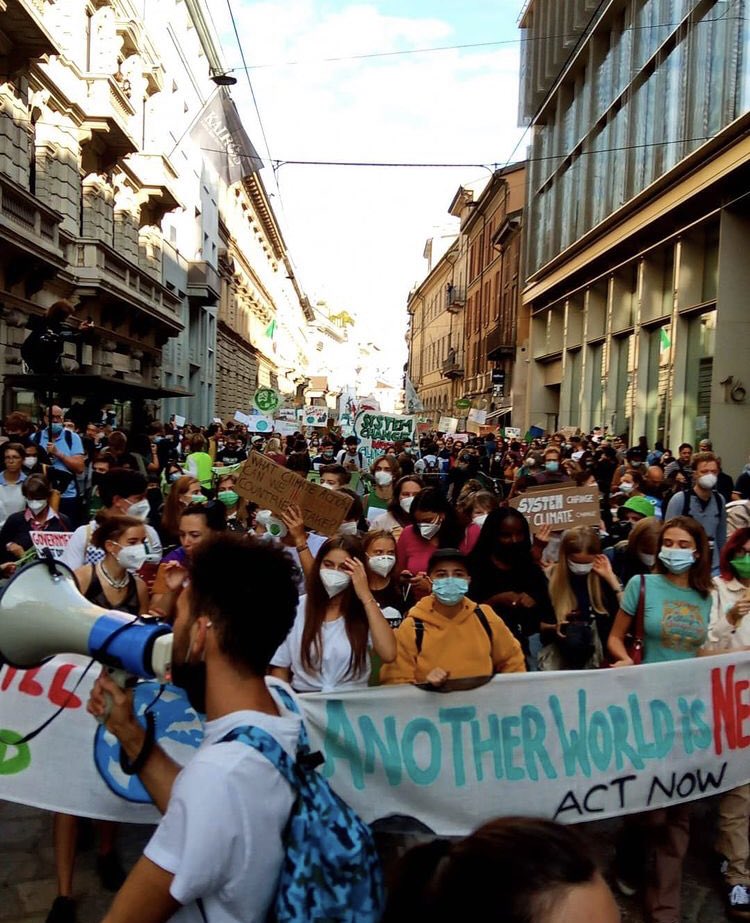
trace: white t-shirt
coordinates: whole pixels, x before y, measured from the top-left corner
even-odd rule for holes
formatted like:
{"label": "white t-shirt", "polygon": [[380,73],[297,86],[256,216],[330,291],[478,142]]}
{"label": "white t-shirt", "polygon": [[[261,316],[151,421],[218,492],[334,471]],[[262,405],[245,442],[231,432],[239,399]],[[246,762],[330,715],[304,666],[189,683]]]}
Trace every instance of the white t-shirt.
{"label": "white t-shirt", "polygon": [[[295,799],[292,790],[281,774],[260,752],[240,741],[215,743],[236,727],[251,725],[267,730],[292,757],[296,754],[301,717],[287,710],[277,701],[281,717],[253,711],[240,711],[206,723],[203,744],[175,780],[167,810],[144,852],[147,858],[174,876],[169,892],[183,907],[171,917],[172,923],[204,923],[195,900],[201,897],[209,923],[263,923],[274,897],[284,855],[282,837]],[[270,690],[279,680],[269,680]]]}
{"label": "white t-shirt", "polygon": [[[94,546],[90,546],[89,557],[87,561],[87,549],[90,545],[91,538],[97,527],[96,521],[92,521],[88,524],[81,526],[74,531],[61,557],[61,561],[73,570],[81,567],[86,563],[95,563],[104,558],[104,552]],[[158,534],[154,528],[145,524],[149,554],[149,562],[158,563],[162,556],[162,545]]]}
{"label": "white t-shirt", "polygon": [[294,624],[286,639],[277,650],[271,661],[271,666],[292,670],[292,688],[298,692],[329,692],[340,689],[365,688],[368,684],[370,673],[370,662],[369,649],[372,640],[368,638],[368,651],[365,668],[360,676],[352,677],[349,673],[349,666],[352,649],[346,631],[344,617],[322,623],[322,663],[319,671],[309,672],[304,668],[301,658],[301,644],[305,618],[306,595],[300,599]]}

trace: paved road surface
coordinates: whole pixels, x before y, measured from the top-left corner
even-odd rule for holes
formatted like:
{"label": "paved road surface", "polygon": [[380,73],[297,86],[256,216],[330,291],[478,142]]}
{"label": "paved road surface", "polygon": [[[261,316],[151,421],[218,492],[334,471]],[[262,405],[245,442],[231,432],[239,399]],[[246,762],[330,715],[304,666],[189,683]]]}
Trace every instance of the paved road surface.
{"label": "paved road surface", "polygon": [[[24,806],[0,802],[0,922],[5,923],[43,923],[56,891],[51,840],[51,818],[48,813]],[[695,807],[691,850],[686,866],[683,907],[683,923],[718,923],[725,920],[722,897],[710,872],[710,845],[713,839],[713,814],[711,804],[704,802]],[[75,882],[79,904],[78,923],[97,923],[102,917],[112,897],[101,889],[95,870],[95,853],[89,850],[79,856]],[[127,868],[136,860],[149,834],[148,826],[123,825],[119,839],[120,849]],[[618,825],[616,820],[587,825],[600,861],[605,868],[611,860],[611,844]],[[642,918],[635,901],[621,899],[624,923],[641,923]]]}

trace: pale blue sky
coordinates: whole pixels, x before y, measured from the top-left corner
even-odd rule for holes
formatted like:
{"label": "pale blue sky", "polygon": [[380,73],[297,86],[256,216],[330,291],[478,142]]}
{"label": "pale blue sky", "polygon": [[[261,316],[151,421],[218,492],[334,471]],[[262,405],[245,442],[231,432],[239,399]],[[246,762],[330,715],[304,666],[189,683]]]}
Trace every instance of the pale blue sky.
{"label": "pale blue sky", "polygon": [[[319,63],[325,57],[515,39],[521,0],[324,0],[231,0],[248,64],[293,61],[307,62],[297,66],[277,66],[252,70],[251,77],[273,158],[312,160],[424,161],[446,163],[505,163],[521,134],[517,126],[518,44],[333,63]],[[451,221],[446,211],[458,186],[488,175],[481,169],[426,170],[285,166],[278,173],[283,209],[273,197],[290,250],[307,293],[357,314],[367,332],[386,350],[392,383],[397,383],[404,357],[405,304],[408,291],[427,271],[422,256],[425,240]],[[239,83],[232,91],[249,132],[261,154],[266,157],[245,78],[238,72]],[[240,63],[239,55],[223,1],[210,0],[229,68]],[[270,192],[276,189],[268,169],[263,175]],[[514,157],[523,157],[523,145]]]}

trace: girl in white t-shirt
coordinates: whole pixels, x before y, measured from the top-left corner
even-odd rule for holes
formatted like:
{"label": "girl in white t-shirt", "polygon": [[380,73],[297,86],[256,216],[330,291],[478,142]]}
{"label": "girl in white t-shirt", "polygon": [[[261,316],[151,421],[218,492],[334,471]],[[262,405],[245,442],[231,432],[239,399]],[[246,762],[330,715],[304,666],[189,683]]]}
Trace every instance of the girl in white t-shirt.
{"label": "girl in white t-shirt", "polygon": [[370,648],[374,649],[383,662],[392,662],[396,655],[396,643],[394,634],[375,599],[369,586],[364,554],[359,539],[346,535],[340,535],[328,540],[319,550],[307,582],[308,594],[301,598],[294,624],[288,636],[271,660],[271,674],[290,683],[296,692],[329,691],[367,686],[370,673]]}

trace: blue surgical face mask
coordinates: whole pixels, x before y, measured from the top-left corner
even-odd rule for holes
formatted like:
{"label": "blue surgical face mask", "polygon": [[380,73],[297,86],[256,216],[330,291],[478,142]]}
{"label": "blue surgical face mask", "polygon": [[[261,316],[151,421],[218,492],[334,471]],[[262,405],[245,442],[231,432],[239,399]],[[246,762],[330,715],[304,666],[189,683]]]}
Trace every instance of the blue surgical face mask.
{"label": "blue surgical face mask", "polygon": [[432,591],[437,600],[443,604],[448,606],[452,606],[458,604],[468,591],[469,583],[468,579],[459,577],[441,577],[434,580],[432,584]]}
{"label": "blue surgical face mask", "polygon": [[680,574],[686,572],[695,563],[695,555],[694,551],[690,549],[672,548],[662,548],[658,556],[668,571],[674,574]]}
{"label": "blue surgical face mask", "polygon": [[53,436],[58,436],[62,433],[63,429],[63,423],[52,423],[50,428]]}
{"label": "blue surgical face mask", "polygon": [[557,472],[559,469],[559,461],[547,461],[545,464],[545,470],[552,472]]}

